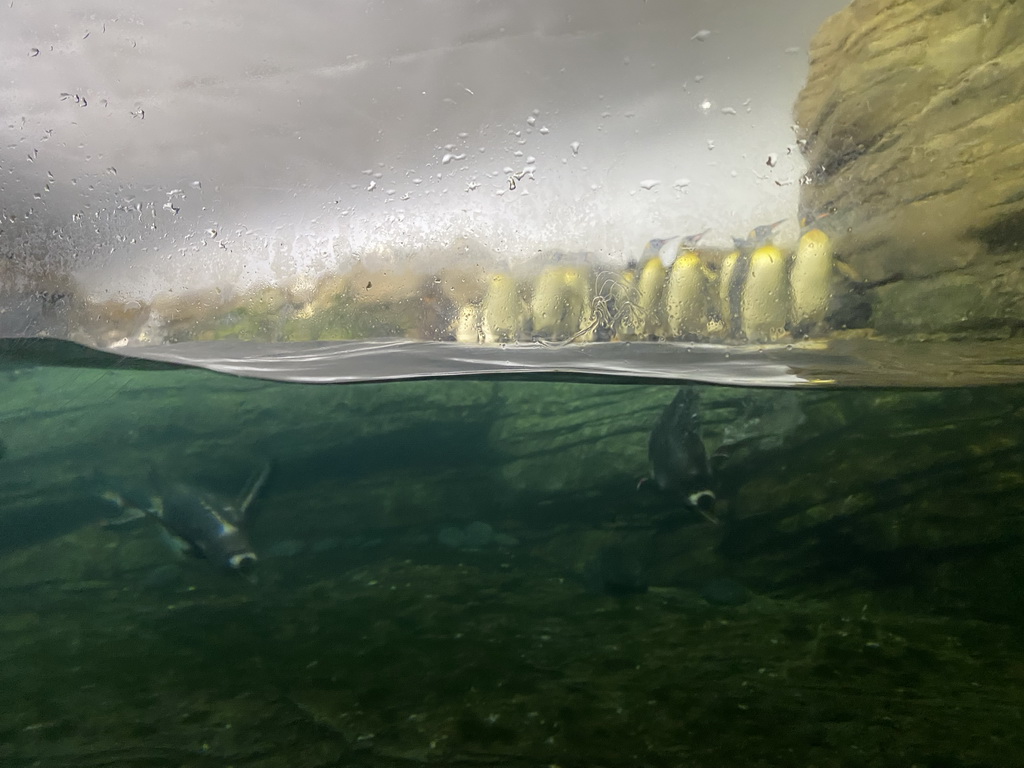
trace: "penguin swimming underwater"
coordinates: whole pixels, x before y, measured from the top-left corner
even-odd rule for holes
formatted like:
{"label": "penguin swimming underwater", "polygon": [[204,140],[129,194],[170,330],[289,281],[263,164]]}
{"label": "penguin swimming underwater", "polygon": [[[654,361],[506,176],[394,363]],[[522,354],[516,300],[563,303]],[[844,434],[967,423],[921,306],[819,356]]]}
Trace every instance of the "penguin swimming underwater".
{"label": "penguin swimming underwater", "polygon": [[700,424],[697,390],[691,387],[683,387],[675,396],[659,417],[649,437],[648,452],[650,464],[650,477],[660,490],[682,495],[686,506],[696,511],[708,520],[717,524],[719,520],[713,515],[716,502],[711,471],[705,447],[700,434]]}
{"label": "penguin swimming underwater", "polygon": [[206,559],[227,569],[238,571],[252,580],[257,559],[244,528],[246,513],[267,480],[271,468],[268,463],[246,487],[237,504],[197,487],[181,482],[170,484],[162,488],[160,494],[150,494],[135,489],[123,493],[111,490],[104,491],[102,497],[116,504],[125,514],[107,524],[118,524],[145,516],[156,520],[182,551],[193,556]]}

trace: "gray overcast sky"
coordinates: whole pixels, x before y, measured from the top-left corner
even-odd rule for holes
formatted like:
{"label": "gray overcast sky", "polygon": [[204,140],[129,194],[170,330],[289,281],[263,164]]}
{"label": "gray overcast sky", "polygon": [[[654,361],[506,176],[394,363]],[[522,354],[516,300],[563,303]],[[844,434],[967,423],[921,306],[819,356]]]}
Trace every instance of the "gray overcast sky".
{"label": "gray overcast sky", "polygon": [[[806,74],[807,43],[824,18],[847,4],[839,0],[575,0],[542,3],[525,0],[301,0],[273,3],[240,0],[164,3],[16,0],[0,8],[0,48],[5,58],[0,132],[0,207],[8,215],[0,249],[42,240],[47,252],[73,254],[76,271],[88,287],[142,295],[212,283],[239,284],[334,267],[355,256],[389,258],[471,237],[513,261],[547,249],[590,250],[621,259],[636,255],[648,237],[714,229],[708,238],[721,243],[763,221],[795,215],[801,162],[792,155],[791,106]],[[510,191],[508,176],[532,168]],[[780,156],[775,169],[765,165],[770,153]]]}

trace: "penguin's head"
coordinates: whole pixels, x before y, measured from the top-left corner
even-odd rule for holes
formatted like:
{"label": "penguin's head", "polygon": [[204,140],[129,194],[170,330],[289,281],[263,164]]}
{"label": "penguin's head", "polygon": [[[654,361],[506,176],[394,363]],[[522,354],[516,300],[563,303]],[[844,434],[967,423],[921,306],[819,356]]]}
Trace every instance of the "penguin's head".
{"label": "penguin's head", "polygon": [[705,515],[709,515],[713,514],[716,504],[716,497],[713,491],[705,489],[689,494],[687,498],[687,502],[700,513]]}
{"label": "penguin's head", "polygon": [[233,554],[228,559],[228,564],[232,569],[237,571],[251,583],[256,583],[256,571],[257,557],[254,552],[249,551]]}
{"label": "penguin's head", "polygon": [[694,234],[682,237],[676,251],[680,253],[690,250],[696,247],[704,236],[711,230],[706,228],[704,231]]}

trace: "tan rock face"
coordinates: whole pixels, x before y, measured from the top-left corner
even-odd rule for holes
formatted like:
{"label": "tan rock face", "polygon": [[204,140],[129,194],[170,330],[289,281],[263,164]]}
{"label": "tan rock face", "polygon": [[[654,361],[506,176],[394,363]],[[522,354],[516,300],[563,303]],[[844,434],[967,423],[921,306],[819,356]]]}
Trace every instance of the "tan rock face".
{"label": "tan rock face", "polygon": [[[1024,3],[995,0],[857,0],[822,26],[812,45],[809,79],[794,108],[810,169],[801,203],[807,214],[834,208],[830,224],[839,241],[839,255],[870,281],[902,273],[905,279],[879,292],[879,309],[889,332],[947,332],[1019,322],[1021,295],[1010,288],[1020,284],[1020,257],[1024,251],[1024,98]],[[943,306],[944,295],[957,303],[962,289],[971,295],[970,314]],[[921,304],[922,297],[936,297],[938,305]]]}

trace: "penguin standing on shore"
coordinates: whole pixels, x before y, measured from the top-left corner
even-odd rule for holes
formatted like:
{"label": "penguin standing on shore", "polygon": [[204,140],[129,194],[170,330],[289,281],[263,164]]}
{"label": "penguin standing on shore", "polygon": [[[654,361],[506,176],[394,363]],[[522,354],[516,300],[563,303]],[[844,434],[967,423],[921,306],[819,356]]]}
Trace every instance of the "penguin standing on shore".
{"label": "penguin standing on shore", "polygon": [[649,437],[648,452],[650,464],[650,477],[660,490],[680,495],[687,508],[694,510],[714,524],[719,522],[714,513],[716,502],[710,465],[700,432],[699,397],[696,388],[683,386],[661,414]]}
{"label": "penguin standing on shore", "polygon": [[661,301],[666,279],[667,271],[661,256],[661,249],[677,236],[666,238],[656,238],[649,241],[641,256],[635,291],[635,305],[637,312],[637,335],[642,339],[650,339],[659,336],[664,326],[662,315]]}
{"label": "penguin standing on shore", "polygon": [[663,303],[666,323],[665,334],[668,338],[708,338],[711,321],[710,288],[710,276],[696,249],[699,242],[709,229],[700,233],[682,238],[677,248],[676,257],[669,271],[664,291]]}
{"label": "penguin standing on shore", "polygon": [[746,238],[734,238],[736,250],[725,258],[721,268],[719,285],[722,318],[730,335],[754,342],[770,341],[784,334],[789,308],[786,263],[780,250],[771,243],[772,234],[786,219],[754,228]]}

